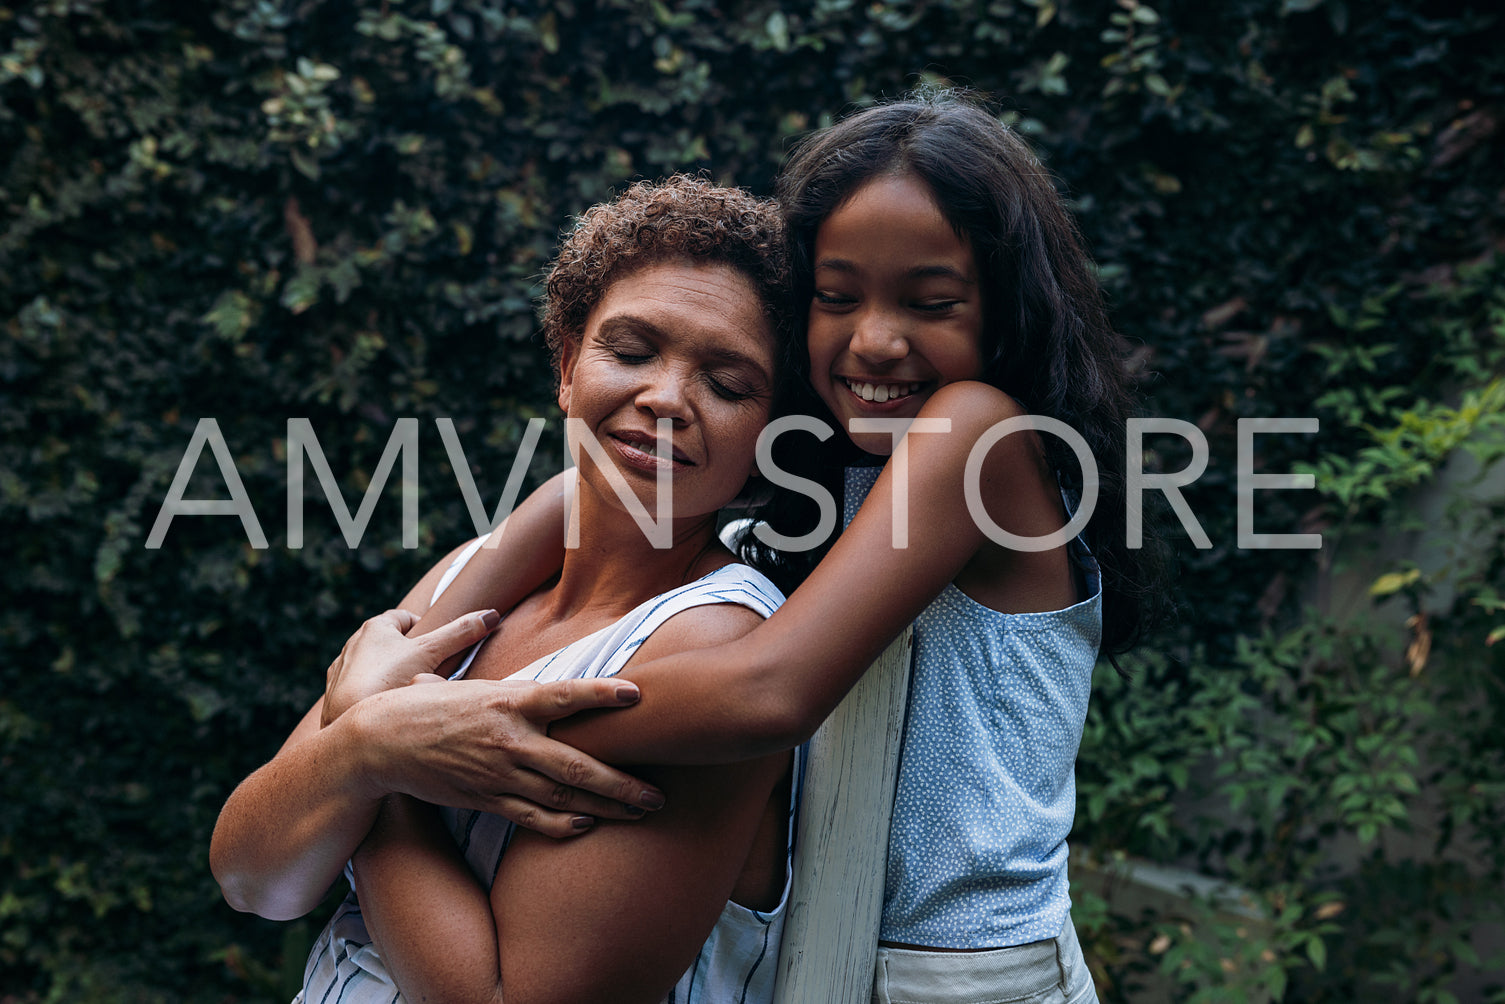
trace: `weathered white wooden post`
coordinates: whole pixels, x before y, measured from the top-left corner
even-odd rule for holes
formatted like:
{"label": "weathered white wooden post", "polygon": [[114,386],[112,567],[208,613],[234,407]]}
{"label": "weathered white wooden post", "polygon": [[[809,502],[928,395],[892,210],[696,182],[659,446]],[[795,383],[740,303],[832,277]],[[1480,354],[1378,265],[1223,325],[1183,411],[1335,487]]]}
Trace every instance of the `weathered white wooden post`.
{"label": "weathered white wooden post", "polygon": [[885,876],[885,860],[907,697],[911,658],[911,630],[907,628],[863,676],[812,738],[797,828],[790,908],[778,961],[775,1004],[865,1004],[870,999]]}

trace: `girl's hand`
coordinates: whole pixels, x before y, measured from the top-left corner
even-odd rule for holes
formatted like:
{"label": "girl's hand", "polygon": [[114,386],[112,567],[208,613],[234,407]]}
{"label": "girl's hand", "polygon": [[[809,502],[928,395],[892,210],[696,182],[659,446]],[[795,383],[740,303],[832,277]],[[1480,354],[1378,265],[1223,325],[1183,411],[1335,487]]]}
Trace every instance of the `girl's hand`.
{"label": "girl's hand", "polygon": [[372,695],[355,706],[340,726],[354,729],[363,772],[378,792],[407,794],[432,804],[491,812],[552,838],[575,835],[591,827],[598,818],[634,819],[665,804],[660,791],[547,736],[548,723],[588,709],[629,706],[638,700],[639,689],[629,681],[609,678],[558,681],[540,684],[531,681],[449,680],[422,672],[407,686]]}
{"label": "girl's hand", "polygon": [[459,617],[428,633],[408,638],[419,616],[403,609],[393,609],[368,619],[345,644],[327,671],[321,726],[328,726],[358,701],[377,693],[405,685],[417,675],[433,673],[446,659],[467,649],[480,641],[501,622],[496,610],[478,611]]}

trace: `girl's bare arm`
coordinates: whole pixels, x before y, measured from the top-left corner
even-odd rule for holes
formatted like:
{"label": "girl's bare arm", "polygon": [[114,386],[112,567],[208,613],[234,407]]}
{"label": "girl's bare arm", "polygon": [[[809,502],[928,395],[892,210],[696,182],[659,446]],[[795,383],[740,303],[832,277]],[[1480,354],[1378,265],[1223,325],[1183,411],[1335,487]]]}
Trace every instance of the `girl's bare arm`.
{"label": "girl's bare arm", "polygon": [[[567,490],[575,471],[566,471],[550,478],[517,507],[422,617],[413,635],[420,636],[471,611],[489,608],[507,611],[559,572],[563,564]],[[458,666],[459,655],[446,660],[438,672],[446,677]]]}
{"label": "girl's bare arm", "polygon": [[[809,737],[886,645],[932,601],[985,546],[985,534],[965,498],[964,475],[971,448],[995,423],[1023,413],[1017,402],[986,384],[967,382],[943,386],[924,406],[919,417],[949,419],[952,431],[911,435],[906,455],[891,459],[853,522],[808,579],[770,619],[734,643],[631,667],[622,675],[641,684],[642,700],[631,708],[606,715],[586,713],[555,725],[550,734],[610,763],[699,763],[736,760],[791,747]],[[979,471],[980,494],[992,522],[1018,536],[1044,536],[1062,528],[1061,499],[1032,432],[1006,436],[988,451]],[[1036,582],[1069,583],[1064,549],[1033,554],[990,548],[987,555],[993,579],[1023,583],[1022,609],[1029,609]],[[907,490],[908,515],[906,547],[893,547],[895,494]],[[895,470],[902,458],[909,469],[902,485]],[[1051,600],[1032,609],[1054,609]]]}

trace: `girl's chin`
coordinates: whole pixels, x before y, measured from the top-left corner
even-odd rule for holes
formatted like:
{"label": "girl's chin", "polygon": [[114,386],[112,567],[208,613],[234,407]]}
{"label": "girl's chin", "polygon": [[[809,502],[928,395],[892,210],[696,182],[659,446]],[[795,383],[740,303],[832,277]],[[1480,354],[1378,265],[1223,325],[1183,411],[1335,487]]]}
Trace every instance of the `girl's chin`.
{"label": "girl's chin", "polygon": [[890,457],[893,452],[893,442],[891,436],[885,433],[880,435],[872,434],[864,434],[848,435],[851,441],[857,448],[868,454],[881,457]]}

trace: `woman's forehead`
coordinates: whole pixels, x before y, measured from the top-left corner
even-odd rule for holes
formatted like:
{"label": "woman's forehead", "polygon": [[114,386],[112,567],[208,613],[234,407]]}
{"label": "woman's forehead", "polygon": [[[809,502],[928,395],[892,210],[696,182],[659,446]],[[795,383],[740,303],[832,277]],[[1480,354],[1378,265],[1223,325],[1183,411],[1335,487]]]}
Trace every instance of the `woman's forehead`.
{"label": "woman's forehead", "polygon": [[587,319],[586,331],[623,331],[636,329],[659,338],[672,338],[710,357],[745,360],[772,372],[777,354],[776,338],[762,299],[753,281],[737,268],[726,264],[675,260],[642,267],[613,280]]}

